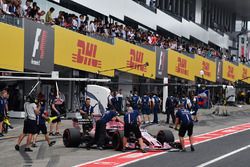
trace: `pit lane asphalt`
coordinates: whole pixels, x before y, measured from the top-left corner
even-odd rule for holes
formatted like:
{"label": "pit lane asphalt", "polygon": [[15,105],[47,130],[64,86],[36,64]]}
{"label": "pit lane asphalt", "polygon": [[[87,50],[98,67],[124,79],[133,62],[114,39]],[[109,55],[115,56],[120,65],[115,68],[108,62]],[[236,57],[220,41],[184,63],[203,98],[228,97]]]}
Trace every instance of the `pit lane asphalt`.
{"label": "pit lane asphalt", "polygon": [[[112,150],[107,150],[101,151],[93,149],[88,151],[84,148],[64,148],[61,138],[52,139],[58,141],[54,147],[48,147],[44,141],[38,143],[39,148],[34,148],[34,153],[26,153],[22,151],[24,147],[22,147],[20,152],[14,151],[14,146],[16,142],[16,138],[10,138],[12,139],[0,140],[0,166],[7,167],[7,166],[16,167],[32,166],[37,167],[47,167],[51,166],[62,167],[67,167],[102,158],[120,153]],[[168,162],[174,161],[181,162],[180,164],[174,167],[181,166],[186,162],[183,160],[197,159],[201,159],[200,163],[213,159],[213,158],[229,152],[234,149],[238,149],[240,147],[245,145],[227,145],[227,147],[218,150],[214,152],[218,146],[217,144],[206,146],[211,143],[211,144],[216,141],[212,141],[210,142],[201,144],[196,146],[196,152],[192,153],[188,152],[183,154],[179,153],[168,153],[156,158],[167,158],[167,160],[162,160],[161,166],[169,166]],[[246,123],[250,122],[250,112],[246,111],[232,113],[230,117],[216,117],[212,115],[205,116],[195,127],[195,135],[196,135],[223,128],[239,124]],[[23,120],[12,120],[13,123],[16,129],[10,132],[7,136],[17,136],[21,132]],[[156,165],[161,161],[154,160],[153,166],[150,162],[149,160],[144,160],[134,164],[128,165],[129,166],[138,166],[142,165],[143,167],[148,166],[152,167]],[[163,125],[153,125],[148,128],[150,132],[154,132],[159,129],[164,127],[167,129],[167,125],[161,124]],[[63,124],[61,128],[61,132],[66,128],[71,127],[71,120],[63,120]],[[243,140],[241,136],[231,139],[231,136],[228,136],[231,140],[240,143],[238,140]],[[211,157],[205,158],[205,152],[209,150],[209,155],[216,155]],[[185,155],[190,156],[190,158],[184,159]],[[168,158],[170,155],[173,159],[169,161]],[[219,146],[224,144],[224,142],[219,143]],[[165,119],[165,115],[163,115],[163,119]],[[44,139],[41,135],[40,139]],[[25,143],[25,140],[22,142]]]}
{"label": "pit lane asphalt", "polygon": [[[127,166],[132,167],[164,167],[195,167],[199,165],[221,156],[228,153],[250,144],[250,139],[249,141],[250,134],[250,130],[242,132],[228,136],[218,139],[196,145],[195,146],[196,151],[191,153],[190,148],[187,148],[187,152],[169,152],[165,154],[147,159],[127,165]],[[250,149],[246,149],[246,150],[221,160],[208,166],[228,167],[249,166],[249,157]]]}

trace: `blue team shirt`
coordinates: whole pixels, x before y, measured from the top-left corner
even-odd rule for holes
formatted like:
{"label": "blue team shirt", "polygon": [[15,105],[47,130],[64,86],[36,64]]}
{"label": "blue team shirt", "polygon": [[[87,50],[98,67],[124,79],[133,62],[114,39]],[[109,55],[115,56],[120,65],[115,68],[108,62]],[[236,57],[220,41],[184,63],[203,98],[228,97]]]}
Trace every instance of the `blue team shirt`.
{"label": "blue team shirt", "polygon": [[39,123],[40,125],[45,124],[46,121],[45,120],[42,116],[44,114],[45,110],[45,104],[42,104],[40,109],[40,113],[38,117],[39,121]]}
{"label": "blue team shirt", "polygon": [[105,124],[110,121],[113,120],[111,119],[117,116],[117,112],[113,111],[107,111],[103,116],[101,119],[101,121]]}
{"label": "blue team shirt", "polygon": [[6,104],[4,99],[1,97],[0,98],[0,115],[2,115],[3,117],[5,110],[5,104]]}
{"label": "blue team shirt", "polygon": [[193,123],[192,118],[192,117],[189,111],[185,109],[179,109],[176,114],[176,117],[180,119],[181,123],[181,124],[186,125],[192,124]]}
{"label": "blue team shirt", "polygon": [[137,96],[132,96],[132,106],[134,110],[138,110],[138,108],[139,96],[135,95]]}
{"label": "blue team shirt", "polygon": [[143,96],[142,99],[142,109],[149,109],[149,105],[150,97],[148,96]]}
{"label": "blue team shirt", "polygon": [[83,103],[82,110],[88,114],[89,115],[93,113],[94,111],[94,107],[92,106],[87,106],[84,104]]}
{"label": "blue team shirt", "polygon": [[160,101],[159,97],[155,96],[153,96],[154,100],[154,108],[155,110],[159,109],[159,105]]}
{"label": "blue team shirt", "polygon": [[124,117],[124,122],[127,124],[137,124],[137,122],[139,114],[138,110],[133,110],[133,112],[127,112]]}
{"label": "blue team shirt", "polygon": [[112,97],[111,100],[111,102],[113,106],[116,110],[117,111],[119,111],[119,103],[117,97]]}

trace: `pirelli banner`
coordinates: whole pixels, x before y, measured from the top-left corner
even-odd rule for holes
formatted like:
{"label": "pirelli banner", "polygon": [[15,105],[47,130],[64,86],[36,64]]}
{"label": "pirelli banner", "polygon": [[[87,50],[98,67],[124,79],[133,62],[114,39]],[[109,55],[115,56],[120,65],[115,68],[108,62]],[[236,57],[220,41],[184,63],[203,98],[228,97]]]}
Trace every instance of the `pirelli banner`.
{"label": "pirelli banner", "polygon": [[238,80],[241,80],[246,83],[250,84],[250,78],[247,77],[250,77],[250,68],[242,64],[239,64],[238,69]]}
{"label": "pirelli banner", "polygon": [[24,19],[25,39],[25,69],[41,72],[49,72],[53,71],[54,67],[54,29],[49,26],[43,25],[27,19]]}
{"label": "pirelli banner", "polygon": [[94,73],[98,73],[102,75],[109,76],[114,76],[114,70],[108,70],[113,69],[115,61],[113,57],[114,49],[113,45],[91,38],[86,36],[60,27],[56,26],[54,27],[55,39],[55,61],[54,59],[55,64],[84,71],[86,71]]}
{"label": "pirelli banner", "polygon": [[192,81],[194,81],[195,77],[195,69],[196,69],[194,65],[194,59],[190,57],[184,55],[178,52],[174,51],[170,49],[168,51],[168,74],[169,74],[186,79]]}
{"label": "pirelli banner", "polygon": [[[194,64],[196,78],[197,77],[203,78],[202,77],[205,79],[209,81],[216,82],[216,62],[205,58],[199,55],[195,55],[195,59]],[[204,73],[203,77],[200,72],[202,70]]]}
{"label": "pirelli banner", "polygon": [[0,64],[0,69],[12,70],[17,71],[23,71],[24,69],[24,31],[23,29],[12,26],[2,23],[0,23],[0,53],[1,57]]}
{"label": "pirelli banner", "polygon": [[239,79],[239,75],[238,66],[234,64],[227,61],[223,61],[223,79],[233,82],[234,82]]}
{"label": "pirelli banner", "polygon": [[156,53],[152,51],[143,48],[132,44],[122,40],[115,38],[115,42],[114,55],[115,64],[113,63],[115,66],[114,68],[119,70],[122,71],[137,75],[142,76],[149,78],[155,79],[156,73]]}

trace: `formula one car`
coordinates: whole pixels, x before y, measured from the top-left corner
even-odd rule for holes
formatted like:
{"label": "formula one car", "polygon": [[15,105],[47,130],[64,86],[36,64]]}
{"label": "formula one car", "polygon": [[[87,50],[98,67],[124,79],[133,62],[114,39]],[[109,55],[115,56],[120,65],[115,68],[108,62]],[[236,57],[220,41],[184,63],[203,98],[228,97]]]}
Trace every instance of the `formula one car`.
{"label": "formula one car", "polygon": [[[74,128],[70,128],[65,130],[63,134],[63,142],[66,148],[67,147],[78,147],[82,144],[87,143],[91,140],[93,140],[95,132],[95,126],[93,125],[93,121],[90,117],[89,119],[73,119],[73,124]],[[142,137],[144,142],[148,149],[149,150],[167,150],[171,149],[175,140],[173,134],[170,130],[161,130],[156,134],[158,135],[154,136],[149,133],[145,129],[141,129]],[[122,149],[123,147],[124,125],[119,122],[113,121],[111,121],[107,123],[106,128],[106,133],[107,131],[106,138],[105,147],[108,148],[112,148],[117,151]],[[137,139],[135,138],[134,134],[130,133],[132,134],[128,140],[128,145],[129,149],[137,149],[139,148],[139,144]],[[82,125],[83,132],[80,131],[80,125]]]}

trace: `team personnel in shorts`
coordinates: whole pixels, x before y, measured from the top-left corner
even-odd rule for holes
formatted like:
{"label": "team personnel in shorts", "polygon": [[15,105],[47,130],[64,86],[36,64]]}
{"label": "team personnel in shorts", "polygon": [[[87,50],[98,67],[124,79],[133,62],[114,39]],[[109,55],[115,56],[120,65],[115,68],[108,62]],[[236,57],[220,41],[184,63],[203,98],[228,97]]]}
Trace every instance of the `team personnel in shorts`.
{"label": "team personnel in shorts", "polygon": [[[51,106],[52,110],[51,111],[51,117],[53,117],[57,116],[58,118],[52,121],[52,123],[50,125],[50,130],[49,135],[54,136],[60,136],[61,134],[59,132],[59,126],[61,122],[61,118],[60,117],[61,111],[60,111],[63,105],[64,105],[64,101],[60,96],[60,94],[54,98],[54,99]],[[56,127],[56,131],[57,132],[53,133],[54,129],[55,126]]]}
{"label": "team personnel in shorts", "polygon": [[141,151],[143,152],[141,153],[146,153],[146,150],[144,148],[144,144],[142,139],[142,135],[139,126],[140,128],[141,123],[141,119],[138,110],[133,110],[133,108],[132,107],[128,107],[128,111],[126,113],[124,117],[124,131],[123,146],[123,150],[121,151],[125,152],[126,150],[127,145],[127,141],[130,136],[130,132],[133,132],[135,135],[136,139],[138,139]]}
{"label": "team personnel in shorts", "polygon": [[39,99],[39,103],[41,107],[40,108],[40,113],[37,117],[37,132],[33,137],[33,142],[32,147],[37,147],[36,143],[37,139],[37,137],[40,133],[40,132],[44,135],[45,139],[50,147],[54,145],[56,142],[57,141],[52,141],[50,142],[49,136],[47,132],[46,120],[48,119],[48,114],[46,114],[45,107],[45,98],[43,94],[41,97],[41,99]]}
{"label": "team personnel in shorts", "polygon": [[32,141],[32,136],[37,133],[37,127],[36,116],[39,115],[40,109],[40,105],[36,105],[35,102],[35,98],[31,96],[28,96],[27,98],[27,102],[25,102],[24,107],[25,115],[26,119],[24,121],[23,133],[21,134],[20,135],[18,139],[16,146],[15,144],[15,148],[18,152],[20,148],[19,147],[23,139],[27,134],[28,136],[26,144],[25,151],[26,152],[31,152],[34,150],[30,149],[31,139]]}
{"label": "team personnel in shorts", "polygon": [[177,106],[178,102],[173,96],[169,96],[171,97],[168,97],[165,104],[167,116],[166,119],[166,124],[169,124],[170,119],[170,115],[171,116],[173,124],[175,124],[175,107]]}
{"label": "team personnel in shorts", "polygon": [[181,100],[178,107],[179,107],[178,112],[177,110],[176,116],[175,129],[178,129],[178,125],[180,125],[179,132],[179,137],[182,148],[181,152],[182,151],[184,152],[186,151],[184,141],[184,137],[187,131],[189,138],[189,139],[191,146],[191,151],[193,151],[195,150],[193,146],[193,136],[192,138],[193,132],[193,122],[192,117],[190,113],[191,112],[186,109],[185,110],[184,104],[185,106],[185,101],[183,100]]}
{"label": "team personnel in shorts", "polygon": [[153,108],[153,112],[154,118],[153,119],[153,123],[158,124],[158,113],[160,110],[161,103],[161,99],[156,95],[158,94],[154,94],[152,98]]}
{"label": "team personnel in shorts", "polygon": [[8,96],[8,92],[5,90],[4,89],[1,93],[0,98],[0,137],[1,137],[5,136],[3,134],[3,121],[6,115],[5,110],[6,112],[6,105],[5,100]]}
{"label": "team personnel in shorts", "polygon": [[135,110],[139,110],[139,105],[141,101],[140,97],[138,96],[136,90],[131,98],[132,106],[132,108]]}
{"label": "team personnel in shorts", "polygon": [[143,102],[141,102],[142,104],[141,111],[143,115],[143,122],[146,123],[150,123],[150,97],[146,94],[148,93],[144,93],[144,94],[141,101]]}
{"label": "team personnel in shorts", "polygon": [[109,121],[113,120],[114,121],[116,120],[122,123],[124,122],[118,117],[118,113],[117,112],[113,106],[110,106],[110,110],[106,112],[105,113],[101,119],[96,122],[96,130],[95,134],[94,141],[92,141],[88,144],[87,145],[87,149],[90,149],[91,145],[96,144],[97,144],[97,148],[102,151],[105,143],[106,131],[106,125]]}

